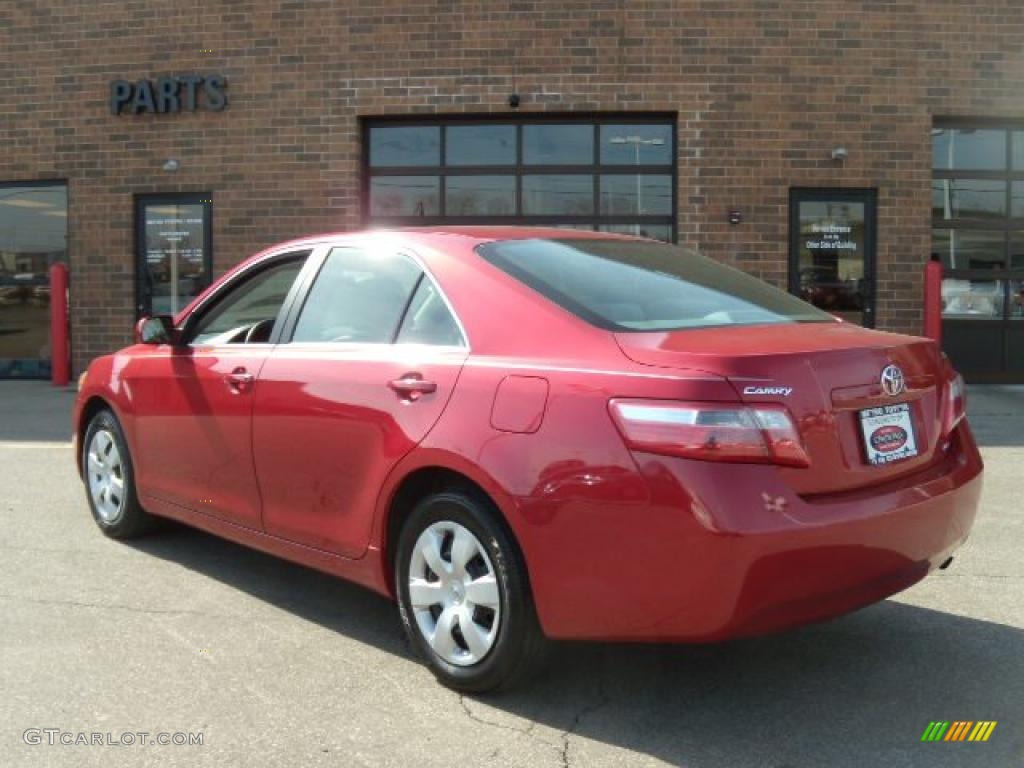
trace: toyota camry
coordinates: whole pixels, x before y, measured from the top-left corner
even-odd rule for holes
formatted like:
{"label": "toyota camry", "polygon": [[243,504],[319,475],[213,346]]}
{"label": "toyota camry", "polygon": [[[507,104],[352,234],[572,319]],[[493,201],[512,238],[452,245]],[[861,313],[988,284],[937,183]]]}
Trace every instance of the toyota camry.
{"label": "toyota camry", "polygon": [[395,600],[409,641],[441,681],[460,690],[481,691],[506,685],[530,671],[548,639],[702,642],[770,632],[843,614],[899,592],[948,562],[973,525],[983,466],[966,419],[964,383],[932,340],[865,329],[843,322],[740,271],[674,246],[626,236],[557,229],[455,227],[324,235],[273,246],[231,270],[176,316],[141,319],[133,346],[93,361],[81,379],[74,417],[77,459],[94,520],[107,536],[126,539],[146,532],[156,517],[170,518],[364,585]]}

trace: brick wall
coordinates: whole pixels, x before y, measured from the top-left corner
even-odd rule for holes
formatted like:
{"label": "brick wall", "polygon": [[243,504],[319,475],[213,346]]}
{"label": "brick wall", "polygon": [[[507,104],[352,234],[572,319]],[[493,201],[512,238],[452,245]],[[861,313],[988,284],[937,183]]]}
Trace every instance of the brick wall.
{"label": "brick wall", "polygon": [[[521,111],[669,110],[679,114],[679,239],[784,286],[786,275],[788,189],[794,185],[878,188],[878,322],[881,327],[915,332],[920,326],[920,272],[929,251],[930,128],[933,115],[1024,116],[1024,15],[1018,2],[769,1],[627,0],[327,1],[253,2],[10,0],[0,5],[0,180],[68,179],[75,367],[128,341],[134,313],[133,194],[212,190],[216,273],[264,245],[296,235],[358,225],[359,116],[419,113],[504,113],[511,92],[522,94]],[[185,72],[221,72],[229,78],[228,111],[113,117],[106,108],[108,81]],[[837,144],[849,148],[849,160],[837,165],[829,155]],[[744,210],[744,223],[731,227],[725,219],[730,207]],[[170,156],[182,162],[176,174],[160,170]]]}

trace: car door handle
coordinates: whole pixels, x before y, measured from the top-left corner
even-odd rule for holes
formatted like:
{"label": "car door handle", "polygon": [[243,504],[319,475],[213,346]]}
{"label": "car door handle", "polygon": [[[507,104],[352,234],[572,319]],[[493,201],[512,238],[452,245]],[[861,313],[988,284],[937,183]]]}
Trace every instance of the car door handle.
{"label": "car door handle", "polygon": [[425,394],[432,393],[437,390],[437,384],[432,381],[426,380],[417,374],[407,374],[401,378],[390,381],[387,386],[400,395],[409,399],[414,399],[420,395]]}
{"label": "car door handle", "polygon": [[245,390],[251,385],[254,380],[254,376],[243,367],[238,367],[225,376],[225,380],[233,391],[240,392]]}

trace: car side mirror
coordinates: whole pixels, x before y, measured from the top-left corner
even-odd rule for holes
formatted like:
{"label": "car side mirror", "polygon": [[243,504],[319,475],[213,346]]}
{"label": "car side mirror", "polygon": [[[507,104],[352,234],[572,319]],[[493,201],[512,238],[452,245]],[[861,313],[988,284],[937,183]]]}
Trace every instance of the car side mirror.
{"label": "car side mirror", "polygon": [[135,339],[137,343],[154,345],[169,344],[176,344],[178,339],[178,333],[174,326],[172,317],[165,315],[142,317],[138,322],[135,329]]}

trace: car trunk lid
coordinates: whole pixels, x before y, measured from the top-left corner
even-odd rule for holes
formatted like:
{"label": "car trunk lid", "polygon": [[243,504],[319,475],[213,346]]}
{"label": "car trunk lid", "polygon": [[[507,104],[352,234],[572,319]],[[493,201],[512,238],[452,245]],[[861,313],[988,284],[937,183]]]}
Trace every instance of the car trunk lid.
{"label": "car trunk lid", "polygon": [[[936,344],[927,339],[873,331],[838,322],[693,329],[671,332],[616,333],[616,339],[625,356],[638,363],[659,367],[697,369],[726,377],[737,391],[738,398],[747,403],[783,403],[793,416],[811,463],[809,468],[780,468],[790,486],[799,494],[808,495],[842,492],[893,479],[923,468],[937,459],[941,422],[941,357]],[[907,403],[918,455],[885,464],[870,464],[860,415],[862,411]],[[894,396],[882,390],[882,371],[892,364],[900,368],[906,389]],[[878,446],[894,431],[883,429],[874,437]]]}

